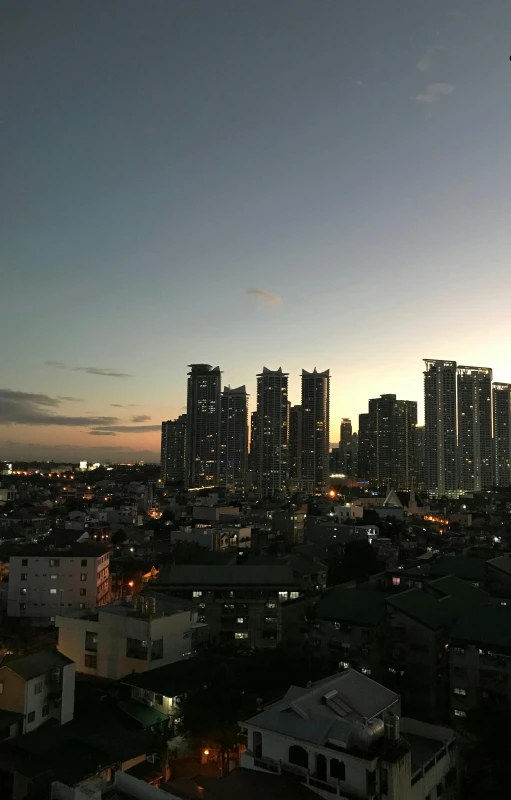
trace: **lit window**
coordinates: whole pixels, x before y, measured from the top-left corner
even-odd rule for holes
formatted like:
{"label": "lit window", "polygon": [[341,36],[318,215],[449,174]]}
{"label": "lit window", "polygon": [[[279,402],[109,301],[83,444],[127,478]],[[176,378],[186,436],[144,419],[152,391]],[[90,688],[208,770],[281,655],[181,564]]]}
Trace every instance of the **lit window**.
{"label": "lit window", "polygon": [[80,576],[80,581],[83,582],[87,581],[87,574],[85,573],[81,573]]}
{"label": "lit window", "polygon": [[50,579],[57,579],[58,577],[58,575],[56,574],[51,574],[50,577]]}
{"label": "lit window", "polygon": [[339,668],[342,669],[347,669],[350,667],[350,663],[345,661],[341,661],[340,663],[339,661]]}
{"label": "lit window", "polygon": [[361,670],[362,674],[367,675],[371,675],[371,670],[370,668],[362,667]]}
{"label": "lit window", "polygon": [[57,589],[50,589],[50,594],[55,595],[57,594]]}
{"label": "lit window", "polygon": [[245,622],[245,618],[243,617],[238,617],[237,619],[237,623],[239,624],[243,624]]}
{"label": "lit window", "polygon": [[286,591],[279,591],[279,599],[282,600],[287,600],[288,598],[288,592]]}
{"label": "lit window", "polygon": [[193,597],[196,598],[202,597],[202,591],[193,591]]}
{"label": "lit window", "polygon": [[266,606],[269,609],[275,609],[277,607],[276,604],[277,603],[267,603]]}
{"label": "lit window", "polygon": [[399,586],[401,582],[401,578],[399,577],[394,577],[393,576],[392,581],[393,586]]}
{"label": "lit window", "polygon": [[298,598],[300,593],[297,591],[291,591],[289,595],[290,599],[296,599]]}
{"label": "lit window", "polygon": [[455,695],[466,696],[467,692],[465,688],[459,687],[455,687],[454,689],[454,693]]}
{"label": "lit window", "polygon": [[235,639],[247,639],[248,637],[248,633],[244,632],[236,632],[235,635]]}
{"label": "lit window", "polygon": [[52,567],[56,567],[60,566],[60,559],[50,559],[49,562],[49,566]]}
{"label": "lit window", "polygon": [[457,717],[466,717],[466,711],[465,711],[461,709],[454,709],[454,715]]}
{"label": "lit window", "polygon": [[27,595],[27,588],[24,587],[20,589],[20,595],[23,596]]}

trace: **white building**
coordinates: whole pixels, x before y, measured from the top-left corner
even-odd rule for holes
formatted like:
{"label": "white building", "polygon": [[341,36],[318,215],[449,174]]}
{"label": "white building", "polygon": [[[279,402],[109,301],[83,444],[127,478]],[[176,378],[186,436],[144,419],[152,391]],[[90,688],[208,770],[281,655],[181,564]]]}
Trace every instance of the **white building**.
{"label": "white building", "polygon": [[9,563],[9,579],[7,613],[9,617],[21,617],[41,624],[54,621],[56,616],[71,613],[77,610],[96,607],[108,601],[110,588],[109,565],[110,556],[109,547],[76,544],[61,548],[38,545],[26,547],[21,554],[11,556]]}
{"label": "white building", "polygon": [[79,672],[91,675],[117,680],[133,672],[143,672],[178,661],[193,655],[199,645],[207,638],[208,626],[197,621],[197,606],[186,600],[180,600],[152,591],[129,600],[114,602],[92,610],[78,611],[71,615],[57,616],[55,623],[59,630],[58,650],[75,661]]}
{"label": "white building", "polygon": [[454,733],[450,729],[399,717],[401,700],[398,695],[354,670],[350,669],[304,688],[292,686],[282,700],[268,706],[241,725],[248,732],[248,749],[242,754],[240,765],[246,768],[296,776],[321,797],[397,800],[434,800],[447,797],[456,786],[456,757]]}
{"label": "white building", "polygon": [[0,664],[0,710],[19,714],[19,726],[13,735],[30,733],[51,719],[57,720],[58,724],[64,724],[72,720],[74,711],[75,663],[54,649],[48,648],[23,656],[6,656]]}
{"label": "white building", "polygon": [[363,506],[348,503],[344,505],[334,505],[333,513],[337,518],[339,522],[350,521],[354,519],[362,519],[364,511]]}

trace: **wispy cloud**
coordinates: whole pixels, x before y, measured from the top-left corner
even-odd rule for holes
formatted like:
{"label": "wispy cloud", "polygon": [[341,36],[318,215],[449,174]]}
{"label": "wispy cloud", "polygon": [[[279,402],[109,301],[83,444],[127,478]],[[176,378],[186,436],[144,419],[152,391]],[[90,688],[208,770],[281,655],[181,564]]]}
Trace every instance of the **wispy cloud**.
{"label": "wispy cloud", "polygon": [[120,421],[117,417],[91,415],[87,416],[70,416],[57,413],[62,400],[44,394],[23,392],[9,389],[0,389],[0,424],[13,425],[55,426],[76,427],[87,427],[110,426]]}
{"label": "wispy cloud", "polygon": [[434,44],[427,48],[425,52],[416,64],[417,68],[420,72],[427,72],[433,64],[436,55],[443,50],[442,45]]}
{"label": "wispy cloud", "polygon": [[111,403],[110,405],[111,407],[120,408],[133,408],[137,407],[137,404],[132,403],[128,404]]}
{"label": "wispy cloud", "polygon": [[78,398],[70,396],[58,396],[58,399],[62,401],[75,402],[84,402],[82,398]]}
{"label": "wispy cloud", "polygon": [[80,366],[76,367],[68,365],[63,362],[50,360],[45,362],[45,365],[53,368],[65,370],[77,371],[99,376],[119,378],[126,378],[133,377],[133,374],[120,372],[114,369],[108,368],[103,368],[95,366]]}
{"label": "wispy cloud", "polygon": [[432,104],[438,102],[443,97],[450,95],[454,90],[454,85],[446,82],[429,83],[424,90],[416,96],[417,101],[427,104]]}
{"label": "wispy cloud", "polygon": [[280,295],[270,292],[266,290],[258,289],[247,289],[247,294],[251,296],[259,303],[264,306],[269,307],[275,307],[280,306],[282,301]]}
{"label": "wispy cloud", "polygon": [[134,416],[131,418],[131,422],[136,423],[140,423],[145,422],[151,419],[151,417],[147,415],[138,415]]}
{"label": "wispy cloud", "polygon": [[94,439],[90,439],[90,444],[86,447],[82,444],[78,445],[72,444],[53,444],[33,442],[25,442],[5,439],[0,441],[0,449],[8,461],[20,460],[56,459],[60,462],[65,461],[76,462],[83,459],[93,461],[132,462],[138,460],[144,460],[148,462],[159,462],[159,452],[147,450],[137,450],[118,444],[97,444]]}
{"label": "wispy cloud", "polygon": [[118,433],[130,434],[137,433],[148,433],[156,431],[161,431],[161,425],[102,425],[93,428],[89,433],[93,435],[115,435]]}

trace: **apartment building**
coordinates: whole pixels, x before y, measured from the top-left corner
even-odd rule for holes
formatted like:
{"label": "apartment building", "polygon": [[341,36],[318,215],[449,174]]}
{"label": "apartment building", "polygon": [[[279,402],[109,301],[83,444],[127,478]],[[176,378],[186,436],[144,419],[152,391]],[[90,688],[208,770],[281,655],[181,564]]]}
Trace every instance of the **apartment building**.
{"label": "apartment building", "polygon": [[209,624],[212,643],[236,642],[251,647],[274,647],[282,638],[286,604],[303,596],[301,579],[289,564],[282,565],[273,563],[264,565],[174,565],[160,571],[158,588],[176,596],[183,597],[199,603],[199,618]]}
{"label": "apartment building", "polygon": [[75,662],[53,649],[46,648],[37,652],[22,656],[7,656],[0,662],[0,722],[5,713],[17,714],[18,718],[15,732],[10,731],[8,736],[2,735],[2,738],[9,738],[13,735],[29,733],[51,720],[56,720],[61,726],[74,718]]}
{"label": "apartment building", "polygon": [[319,796],[329,800],[333,797],[366,799],[383,798],[387,800],[433,800],[455,797],[457,765],[456,742],[452,729],[402,717],[399,695],[352,669],[309,685],[305,688],[292,686],[282,699],[265,707],[253,717],[241,723],[247,733],[248,749],[242,754],[240,765],[247,769],[295,777]]}
{"label": "apartment building", "polygon": [[56,616],[102,605],[109,600],[110,583],[109,572],[110,550],[109,546],[82,544],[75,544],[60,548],[40,545],[28,546],[19,553],[10,557],[7,609],[8,616],[22,618],[31,621],[35,624],[46,624],[54,621]]}
{"label": "apartment building", "polygon": [[75,661],[79,672],[100,677],[117,680],[131,673],[139,673],[182,660],[194,654],[208,641],[208,625],[198,621],[197,604],[174,598],[156,592],[148,591],[129,600],[114,602],[95,609],[85,609],[66,616],[57,616],[55,623],[59,631],[58,650]]}

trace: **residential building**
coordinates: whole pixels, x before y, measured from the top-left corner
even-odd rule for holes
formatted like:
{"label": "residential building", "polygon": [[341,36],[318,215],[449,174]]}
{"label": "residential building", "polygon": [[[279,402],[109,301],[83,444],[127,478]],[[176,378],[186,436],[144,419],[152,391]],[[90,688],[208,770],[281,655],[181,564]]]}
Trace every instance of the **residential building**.
{"label": "residential building", "polygon": [[372,440],[370,434],[370,419],[368,413],[361,413],[359,417],[358,448],[358,467],[357,476],[360,480],[369,481],[370,477],[372,458],[372,454],[371,450],[372,444]]}
{"label": "residential building", "polygon": [[448,728],[401,717],[401,702],[397,694],[355,670],[349,669],[341,673],[311,684],[306,688],[292,686],[282,699],[265,707],[254,716],[241,723],[247,734],[248,748],[241,756],[240,766],[249,769],[283,775],[293,775],[324,799],[354,797],[361,800],[382,797],[392,800],[424,800],[431,798],[455,796],[457,759],[454,732]]}
{"label": "residential building", "polygon": [[100,778],[78,786],[69,786],[57,781],[53,782],[51,786],[51,800],[164,800],[169,799],[168,793],[156,786],[122,771],[115,771],[112,782]]}
{"label": "residential building", "polygon": [[329,486],[329,427],[330,379],[329,370],[318,373],[315,367],[312,373],[302,369],[302,486],[304,491],[313,494],[324,494]]}
{"label": "residential building", "polygon": [[301,487],[302,475],[302,452],[303,448],[302,441],[302,406],[298,405],[290,405],[289,416],[289,478],[295,487]]}
{"label": "residential building", "polygon": [[219,481],[220,459],[221,397],[221,372],[219,367],[212,367],[207,364],[191,364],[188,377],[186,432],[185,486],[189,489],[207,488],[217,486]]}
{"label": "residential building", "polygon": [[415,431],[415,488],[419,489],[423,489],[425,485],[425,426],[416,426]]}
{"label": "residential building", "polygon": [[52,648],[46,648],[36,652],[22,656],[6,655],[0,663],[0,722],[5,711],[19,715],[18,734],[27,734],[53,719],[61,725],[73,720],[75,683],[75,665],[73,661]]}
{"label": "residential building", "polygon": [[413,401],[397,400],[396,395],[388,394],[369,400],[369,419],[368,423],[370,444],[369,457],[369,476],[371,483],[377,486],[390,486],[396,489],[409,489],[414,485],[415,465],[415,429],[417,421],[417,403]]}
{"label": "residential building", "polygon": [[234,642],[250,647],[274,647],[282,639],[284,607],[288,601],[300,598],[303,594],[300,577],[295,575],[290,565],[269,564],[255,565],[174,565],[161,569],[158,581],[158,589],[200,603],[199,618],[208,623],[212,643]]}
{"label": "residential building", "polygon": [[245,386],[235,388],[225,387],[221,397],[221,426],[220,449],[220,484],[230,490],[244,491],[246,485],[248,461],[248,397]]}
{"label": "residential building", "polygon": [[109,576],[110,546],[74,544],[69,546],[59,547],[52,547],[41,545],[29,545],[20,552],[10,557],[7,615],[11,617],[20,617],[39,625],[54,621],[57,615],[69,614],[74,611],[103,605],[109,601],[110,581]]}
{"label": "residential building", "polygon": [[293,508],[275,511],[272,516],[272,531],[282,534],[287,544],[292,545],[297,545],[302,544],[305,540],[305,523],[307,515],[307,506],[300,508]]}
{"label": "residential building", "polygon": [[80,611],[68,616],[58,616],[56,622],[59,632],[58,648],[61,653],[73,659],[80,673],[116,680],[132,672],[142,672],[181,660],[194,654],[207,641],[207,625],[198,622],[197,604],[174,598],[151,591],[132,598],[107,604],[97,609]]}
{"label": "residential building", "polygon": [[258,451],[259,433],[259,424],[257,411],[253,411],[250,416],[250,422],[251,426],[250,431],[250,442],[249,465],[251,476],[251,483],[256,484],[259,459]]}
{"label": "residential building", "polygon": [[3,487],[0,486],[0,507],[4,506],[7,503],[11,503],[15,501],[17,497],[17,492],[15,486]]}
{"label": "residential building", "polygon": [[339,444],[340,456],[340,467],[339,472],[345,475],[351,476],[356,473],[355,466],[355,446],[358,438],[356,434],[354,439],[351,420],[348,418],[343,418],[340,427],[340,439]]}
{"label": "residential building", "polygon": [[183,484],[185,475],[185,448],[187,419],[186,414],[182,414],[176,419],[162,422],[161,459],[161,478],[164,483],[174,483]]}
{"label": "residential building", "polygon": [[492,388],[492,369],[477,367],[457,366],[458,418],[459,490],[467,491],[480,491],[492,487]]}
{"label": "residential building", "polygon": [[257,377],[257,430],[254,435],[255,439],[257,460],[256,475],[256,482],[260,495],[264,498],[286,491],[289,472],[288,439],[289,416],[288,395],[288,374],[283,372],[281,368],[274,371],[264,367],[262,372]]}
{"label": "residential building", "polygon": [[457,411],[456,388],[457,365],[455,361],[424,359],[425,366],[424,377],[425,417],[425,488],[431,496],[457,496],[459,492],[458,479],[457,438]]}
{"label": "residential building", "polygon": [[494,447],[494,482],[497,487],[511,487],[511,384],[493,383],[493,425]]}

